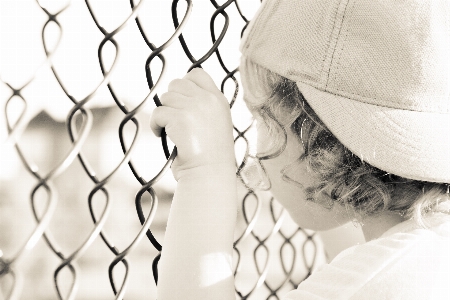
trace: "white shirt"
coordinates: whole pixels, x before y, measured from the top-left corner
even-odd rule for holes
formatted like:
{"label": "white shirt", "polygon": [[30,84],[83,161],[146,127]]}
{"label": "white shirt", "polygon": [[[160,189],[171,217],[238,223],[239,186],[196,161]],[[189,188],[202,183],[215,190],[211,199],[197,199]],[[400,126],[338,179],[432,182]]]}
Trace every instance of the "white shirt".
{"label": "white shirt", "polygon": [[345,250],[333,259],[331,263],[323,266],[299,285],[298,289],[288,293],[282,300],[315,299],[377,299],[406,299],[410,300],[439,299],[450,299],[450,215],[442,213],[435,213],[425,216],[426,223],[430,225],[430,229],[422,229],[412,219],[401,223],[391,228],[379,238],[361,245],[355,246]]}

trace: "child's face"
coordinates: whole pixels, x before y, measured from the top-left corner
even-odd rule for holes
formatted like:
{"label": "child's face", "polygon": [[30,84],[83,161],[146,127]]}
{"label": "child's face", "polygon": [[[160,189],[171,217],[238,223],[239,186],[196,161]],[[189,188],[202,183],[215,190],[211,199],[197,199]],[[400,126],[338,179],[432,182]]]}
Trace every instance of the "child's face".
{"label": "child's face", "polygon": [[[297,160],[303,153],[303,147],[301,143],[291,130],[287,130],[287,142],[285,150],[277,157],[270,159],[261,161],[271,182],[271,191],[273,195],[287,210],[295,222],[301,227],[316,230],[326,230],[340,226],[353,219],[353,212],[347,212],[345,208],[338,204],[334,204],[330,209],[331,198],[325,194],[321,194],[315,201],[306,201],[307,197],[305,189],[313,185],[314,179],[308,173],[305,162]],[[270,142],[266,126],[257,126],[257,153],[263,153],[267,150],[267,146]],[[285,166],[289,166],[284,173],[297,183],[288,182],[282,178],[282,171]],[[257,116],[253,116],[258,120],[263,121]]]}

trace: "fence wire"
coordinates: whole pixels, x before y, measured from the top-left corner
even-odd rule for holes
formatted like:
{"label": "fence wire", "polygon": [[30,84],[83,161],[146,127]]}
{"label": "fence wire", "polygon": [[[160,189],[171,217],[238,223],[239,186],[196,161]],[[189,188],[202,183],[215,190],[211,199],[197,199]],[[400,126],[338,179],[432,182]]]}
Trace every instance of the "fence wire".
{"label": "fence wire", "polygon": [[[46,19],[41,31],[42,46],[45,52],[45,60],[21,86],[15,86],[0,76],[0,80],[10,93],[4,103],[7,137],[4,147],[13,147],[23,166],[37,183],[29,189],[31,193],[29,201],[36,224],[29,235],[20,237],[21,243],[14,252],[0,252],[0,294],[6,299],[20,299],[24,280],[22,272],[24,261],[32,255],[38,241],[44,241],[50,251],[58,258],[59,262],[53,273],[53,283],[57,299],[76,299],[81,277],[79,262],[93,244],[101,239],[112,255],[107,272],[111,289],[116,300],[126,297],[132,270],[130,262],[130,255],[142,241],[145,235],[157,254],[146,259],[152,260],[152,275],[156,286],[158,279],[158,264],[163,243],[155,237],[151,226],[158,213],[158,196],[154,187],[168,171],[176,155],[176,148],[171,149],[165,135],[161,138],[162,150],[166,159],[162,168],[153,170],[156,175],[149,179],[141,173],[132,158],[141,136],[143,126],[138,117],[153,99],[153,106],[161,105],[158,95],[167,72],[166,50],[178,41],[184,54],[191,64],[187,72],[196,67],[200,67],[207,61],[216,59],[225,75],[221,82],[221,91],[225,93],[225,86],[232,84],[234,91],[229,99],[232,114],[240,97],[238,67],[230,68],[224,62],[219,47],[227,34],[239,40],[251,17],[245,16],[238,0],[230,0],[221,4],[211,0],[214,11],[210,18],[211,48],[198,59],[194,57],[183,35],[187,23],[192,21],[191,14],[196,1],[186,0],[184,13],[178,10],[179,0],[172,1],[171,10],[173,32],[168,39],[158,47],[151,42],[151,33],[161,28],[145,28],[142,21],[146,16],[139,12],[145,1],[129,1],[129,14],[112,30],[107,30],[98,17],[92,1],[85,0],[86,8],[102,37],[98,50],[98,62],[102,75],[101,79],[92,91],[83,97],[77,97],[70,93],[53,59],[63,36],[62,20],[65,11],[70,10],[71,0],[55,12],[53,7],[44,5],[43,1],[35,0]],[[240,191],[242,199],[234,246],[235,257],[236,299],[281,299],[283,293],[294,288],[307,277],[322,259],[321,245],[313,233],[296,227],[287,214],[268,193],[251,190],[241,184]],[[50,70],[72,107],[66,116],[65,126],[71,145],[70,149],[54,167],[45,172],[26,154],[21,143],[30,121],[26,118],[29,102],[23,93],[44,69]],[[76,159],[94,186],[88,193],[87,203],[92,223],[90,231],[73,251],[61,246],[50,229],[60,197],[54,181],[62,174],[69,172]],[[100,178],[90,163],[84,149],[86,142],[94,127],[94,116],[89,105],[105,85],[122,115],[118,130],[118,136],[123,155],[119,163],[106,175]],[[132,108],[128,107],[115,90],[115,86],[111,78],[115,72],[121,47],[116,37],[126,26],[133,27],[138,31],[150,53],[143,63],[148,89],[147,95]],[[128,234],[134,236],[133,241],[121,250],[106,233],[105,224],[110,216],[113,203],[110,195],[111,181],[126,164],[140,187],[135,193],[134,203],[141,226],[137,234],[130,229]],[[234,125],[235,145],[242,145],[237,156],[237,170],[241,169],[249,152],[251,124],[247,124],[244,128]],[[244,24],[239,32],[229,31],[230,19],[227,12],[239,14]],[[47,31],[52,26],[57,29],[56,42],[49,43]],[[162,68],[156,75],[151,66],[157,57]],[[115,49],[113,60],[105,58],[106,47]],[[224,19],[220,35],[216,30],[219,15]],[[143,198],[150,199],[148,212],[144,213]],[[160,9],[157,1],[150,1],[147,5]],[[11,113],[13,105],[22,107],[19,112]],[[123,267],[121,271],[116,270],[120,263]],[[9,42],[1,40],[2,47]],[[274,270],[275,276],[269,275]]]}

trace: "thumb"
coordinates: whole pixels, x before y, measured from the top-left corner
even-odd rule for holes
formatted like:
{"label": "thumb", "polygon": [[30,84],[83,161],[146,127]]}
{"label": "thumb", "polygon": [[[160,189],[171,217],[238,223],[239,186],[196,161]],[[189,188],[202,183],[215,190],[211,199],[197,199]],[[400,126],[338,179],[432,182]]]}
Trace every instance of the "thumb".
{"label": "thumb", "polygon": [[209,74],[201,68],[194,68],[188,73],[184,76],[184,79],[187,79],[191,81],[201,88],[208,91],[212,93],[218,97],[225,97],[222,93],[218,88],[213,80]]}

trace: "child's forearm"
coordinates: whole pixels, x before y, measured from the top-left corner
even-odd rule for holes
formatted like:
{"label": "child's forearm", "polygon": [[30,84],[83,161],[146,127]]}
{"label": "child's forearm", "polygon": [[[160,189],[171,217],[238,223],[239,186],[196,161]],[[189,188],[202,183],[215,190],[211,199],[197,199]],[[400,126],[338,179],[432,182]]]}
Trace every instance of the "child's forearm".
{"label": "child's forearm", "polygon": [[232,266],[232,251],[233,237],[237,211],[236,179],[234,166],[224,165],[198,167],[193,170],[187,170],[180,176],[171,208],[163,246],[161,260],[159,264],[158,300],[174,299],[234,299],[234,280]]}

